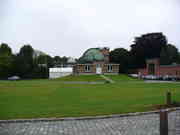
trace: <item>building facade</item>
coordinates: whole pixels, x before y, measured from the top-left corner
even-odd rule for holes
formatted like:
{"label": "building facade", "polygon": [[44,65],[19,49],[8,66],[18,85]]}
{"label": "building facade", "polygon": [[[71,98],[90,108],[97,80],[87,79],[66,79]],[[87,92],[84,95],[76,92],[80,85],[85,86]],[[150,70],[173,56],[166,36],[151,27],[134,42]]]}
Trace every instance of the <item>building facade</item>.
{"label": "building facade", "polygon": [[146,68],[142,69],[138,69],[139,75],[144,75],[142,76],[150,75],[161,76],[165,76],[180,77],[180,65],[175,64],[169,65],[160,65],[160,61],[159,58],[155,58],[157,59],[150,59],[146,60]]}
{"label": "building facade", "polygon": [[119,64],[117,64],[109,63],[109,48],[103,47],[105,48],[92,48],[87,50],[79,60],[78,63],[73,66],[73,73],[76,74],[118,74],[119,72]]}

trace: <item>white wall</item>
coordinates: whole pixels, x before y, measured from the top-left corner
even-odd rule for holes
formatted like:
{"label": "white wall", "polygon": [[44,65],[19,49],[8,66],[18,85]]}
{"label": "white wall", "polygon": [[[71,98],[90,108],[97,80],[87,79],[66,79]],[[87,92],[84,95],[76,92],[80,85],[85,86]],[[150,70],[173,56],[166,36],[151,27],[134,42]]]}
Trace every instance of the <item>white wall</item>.
{"label": "white wall", "polygon": [[65,68],[49,68],[49,78],[51,79],[55,78],[59,78],[65,76],[71,75],[73,71],[73,68],[69,67]]}

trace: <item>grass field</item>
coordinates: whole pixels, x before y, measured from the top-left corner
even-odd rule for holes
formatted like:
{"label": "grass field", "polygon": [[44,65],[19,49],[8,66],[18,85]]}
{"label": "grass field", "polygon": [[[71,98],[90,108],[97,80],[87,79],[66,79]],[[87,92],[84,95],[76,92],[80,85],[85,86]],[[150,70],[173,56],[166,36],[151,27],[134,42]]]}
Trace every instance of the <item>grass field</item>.
{"label": "grass field", "polygon": [[75,76],[71,75],[69,76],[64,77],[60,78],[54,80],[58,81],[56,80],[63,81],[85,81],[90,82],[88,81],[93,82],[100,81],[104,81],[104,79],[98,75],[87,75]]}
{"label": "grass field", "polygon": [[62,79],[48,80],[38,80],[16,81],[0,81],[0,119],[32,118],[49,117],[60,117],[83,116],[96,115],[115,114],[131,112],[144,111],[153,110],[153,105],[159,104],[163,104],[164,102],[165,93],[167,90],[171,90],[173,95],[174,100],[180,100],[180,83],[145,83],[142,81],[130,78],[125,75],[109,76],[108,77],[116,81],[112,84],[109,83],[105,84],[65,84],[61,83],[61,80],[66,81],[70,80],[73,81],[92,81],[90,80],[103,81],[99,76],[91,76],[70,77],[66,77]]}

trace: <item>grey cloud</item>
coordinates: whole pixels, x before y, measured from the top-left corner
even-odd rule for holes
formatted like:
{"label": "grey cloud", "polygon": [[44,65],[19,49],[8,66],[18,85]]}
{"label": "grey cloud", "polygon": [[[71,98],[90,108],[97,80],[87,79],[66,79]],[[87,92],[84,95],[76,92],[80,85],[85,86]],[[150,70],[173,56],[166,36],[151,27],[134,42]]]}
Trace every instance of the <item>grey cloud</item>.
{"label": "grey cloud", "polygon": [[163,32],[168,38],[169,42],[173,43],[180,49],[180,41],[178,35],[180,35],[180,31],[177,26],[180,26],[179,12],[180,14],[180,2],[177,0],[150,0],[146,1],[142,0],[128,0],[124,1],[114,0],[72,0],[33,0],[29,1],[23,0],[1,0],[0,5],[0,42],[6,42],[17,52],[20,47],[24,44],[29,43],[35,48],[43,51],[51,55],[70,56],[79,57],[87,48],[94,47],[109,46],[110,48],[123,47],[129,49],[129,46],[132,42],[134,37],[149,32]]}

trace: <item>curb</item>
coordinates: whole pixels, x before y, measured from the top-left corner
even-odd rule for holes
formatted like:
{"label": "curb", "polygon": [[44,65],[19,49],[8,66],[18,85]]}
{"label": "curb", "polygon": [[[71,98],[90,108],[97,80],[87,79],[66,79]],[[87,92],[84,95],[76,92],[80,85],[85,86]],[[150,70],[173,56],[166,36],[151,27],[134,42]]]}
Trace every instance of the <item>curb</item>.
{"label": "curb", "polygon": [[155,114],[159,114],[160,111],[166,111],[170,112],[180,110],[180,107],[176,107],[178,108],[171,108],[160,110],[153,111],[143,112],[137,112],[133,113],[121,114],[109,115],[95,116],[79,117],[75,117],[59,118],[45,118],[29,119],[20,119],[4,120],[0,120],[0,123],[16,123],[31,122],[44,122],[59,121],[66,121],[81,120],[88,120],[103,119],[114,118],[127,117],[138,116],[142,115]]}

